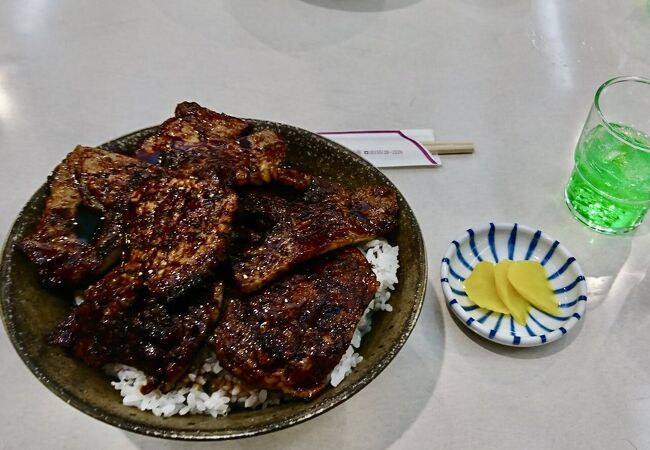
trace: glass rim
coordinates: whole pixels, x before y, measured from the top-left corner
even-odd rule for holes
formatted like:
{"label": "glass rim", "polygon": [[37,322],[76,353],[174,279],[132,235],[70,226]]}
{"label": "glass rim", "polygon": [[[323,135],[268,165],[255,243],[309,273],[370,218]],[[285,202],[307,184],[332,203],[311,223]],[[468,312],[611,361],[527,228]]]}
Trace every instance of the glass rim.
{"label": "glass rim", "polygon": [[594,103],[595,108],[602,122],[610,133],[615,137],[624,143],[631,146],[636,149],[646,152],[650,152],[650,145],[644,145],[640,143],[631,141],[626,135],[616,130],[605,117],[605,115],[601,109],[600,104],[600,96],[607,88],[615,84],[626,82],[636,82],[648,85],[650,88],[650,79],[637,76],[620,76],[608,80],[599,86],[595,94]]}

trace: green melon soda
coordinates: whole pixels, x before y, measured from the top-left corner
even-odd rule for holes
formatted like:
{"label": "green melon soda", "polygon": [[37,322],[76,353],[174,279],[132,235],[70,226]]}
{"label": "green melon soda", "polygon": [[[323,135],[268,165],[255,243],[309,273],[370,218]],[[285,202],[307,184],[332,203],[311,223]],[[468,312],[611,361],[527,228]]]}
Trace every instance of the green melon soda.
{"label": "green melon soda", "polygon": [[611,131],[602,125],[598,125],[587,132],[579,142],[575,155],[575,166],[566,190],[567,203],[577,217],[588,225],[603,232],[618,232],[632,230],[642,221],[650,205],[650,136],[632,128],[617,124],[609,123]]}

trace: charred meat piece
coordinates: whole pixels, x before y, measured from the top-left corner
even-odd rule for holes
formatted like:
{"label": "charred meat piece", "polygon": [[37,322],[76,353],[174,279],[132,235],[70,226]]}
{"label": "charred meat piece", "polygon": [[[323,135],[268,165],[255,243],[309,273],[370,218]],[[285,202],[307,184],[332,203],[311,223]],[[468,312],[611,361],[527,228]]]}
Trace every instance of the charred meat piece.
{"label": "charred meat piece", "polygon": [[284,185],[302,191],[306,190],[310,185],[313,179],[313,176],[300,170],[284,167],[277,171],[275,178],[275,180]]}
{"label": "charred meat piece", "polygon": [[316,178],[302,200],[295,204],[279,222],[269,230],[262,242],[244,251],[240,259],[233,264],[236,285],[245,293],[252,292],[274,280],[297,265],[314,257],[338,248],[376,238],[393,228],[397,221],[398,206],[396,194],[392,189],[382,186],[369,186],[351,190],[339,184]]}
{"label": "charred meat piece", "polygon": [[225,257],[231,223],[236,210],[236,195],[211,181],[165,176],[145,181],[130,197],[128,211],[125,216],[128,252],[122,263],[84,293],[85,302],[75,308],[66,320],[59,325],[49,338],[50,343],[66,349],[74,356],[95,367],[112,362],[131,364],[153,377],[149,390],[162,382],[162,390],[168,390],[188,368],[192,357],[205,340],[218,316],[222,287],[218,285],[209,295],[201,291],[202,281],[212,275],[215,268]]}
{"label": "charred meat piece", "polygon": [[126,217],[129,246],[128,260],[130,264],[139,264],[147,290],[156,297],[164,299],[176,297],[211,275],[213,271],[225,258],[231,226],[237,207],[237,197],[235,193],[212,181],[167,176],[147,181],[131,195],[129,211]]}
{"label": "charred meat piece", "polygon": [[258,229],[264,230],[269,228],[282,220],[289,212],[291,208],[299,198],[296,191],[280,186],[269,186],[267,187],[251,187],[238,189],[239,206],[238,211],[238,218],[243,222],[251,225]]}
{"label": "charred meat piece", "polygon": [[236,255],[240,253],[245,249],[250,247],[255,244],[259,243],[263,236],[254,228],[245,224],[239,223],[234,223],[230,237],[229,255]]}
{"label": "charred meat piece", "polygon": [[152,379],[143,389],[144,394],[158,386],[165,392],[171,390],[178,379],[187,371],[197,350],[204,344],[219,315],[223,291],[222,285],[218,284],[198,292],[192,292],[192,298],[172,305],[163,304],[152,298],[143,297],[143,280],[130,268],[122,266],[115,269],[99,282],[86,291],[84,303],[75,307],[67,318],[49,335],[49,342],[62,348],[92,367],[100,367],[108,363],[122,363],[134,366],[146,372]]}
{"label": "charred meat piece", "polygon": [[311,398],[324,389],[329,375],[349,346],[356,326],[369,302],[373,297],[379,285],[370,265],[361,251],[355,248],[347,248],[327,256],[267,287],[262,291],[249,297],[226,297],[223,315],[214,333],[213,345],[220,364],[235,375],[254,385],[283,392],[299,398]]}
{"label": "charred meat piece", "polygon": [[245,131],[250,128],[249,123],[244,120],[214,112],[195,103],[185,102],[178,105],[174,117],[164,122],[156,133],[147,139],[136,152],[136,157],[142,160],[180,170],[187,174],[201,178],[218,178],[222,184],[238,186],[253,184],[264,184],[274,180],[301,190],[307,189],[312,177],[300,171],[284,167],[284,161],[286,154],[286,144],[278,134],[271,130],[264,130],[242,137]]}
{"label": "charred meat piece", "polygon": [[23,240],[19,245],[28,258],[35,264],[44,283],[51,285],[77,285],[105,267],[108,259],[123,243],[122,218],[130,192],[145,179],[159,176],[160,169],[130,157],[94,148],[77,146],[57,167],[49,178],[48,195],[43,213],[34,232]]}
{"label": "charred meat piece", "polygon": [[197,145],[178,142],[172,145],[171,149],[161,157],[161,164],[165,167],[199,178],[217,178],[221,183],[230,186],[262,185],[278,180],[286,184],[304,190],[312,177],[296,170],[283,168],[287,150],[287,146],[282,137],[272,130],[263,130],[219,146],[202,144]]}
{"label": "charred meat piece", "polygon": [[137,304],[144,294],[143,281],[138,272],[138,266],[130,266],[123,264],[113,269],[95,284],[86,289],[83,296],[84,302],[74,308],[66,319],[58,325],[48,338],[50,344],[56,345],[68,350],[76,357],[84,361],[91,366],[98,367],[112,361],[112,354],[120,350],[121,345],[118,341],[125,330],[121,328],[124,315]]}
{"label": "charred meat piece", "polygon": [[249,126],[247,121],[212,111],[193,102],[184,102],[177,105],[174,116],[163,123],[156,134],[148,138],[136,152],[137,158],[153,163],[157,163],[162,155],[166,154],[175,143],[196,144],[222,144],[233,140],[242,135]]}

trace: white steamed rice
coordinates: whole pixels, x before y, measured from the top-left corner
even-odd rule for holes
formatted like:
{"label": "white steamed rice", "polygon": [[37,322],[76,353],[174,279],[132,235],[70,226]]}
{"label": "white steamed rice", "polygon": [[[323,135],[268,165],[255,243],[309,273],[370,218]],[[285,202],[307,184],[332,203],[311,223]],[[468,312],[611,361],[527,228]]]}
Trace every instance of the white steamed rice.
{"label": "white steamed rice", "polygon": [[[176,389],[164,394],[157,389],[143,396],[140,390],[147,382],[146,375],[141,371],[125,365],[115,364],[106,366],[105,370],[118,380],[111,383],[120,393],[124,405],[138,408],[144,411],[150,411],[157,416],[168,417],[177,414],[209,414],[215,417],[227,414],[234,406],[246,408],[264,407],[280,403],[283,398],[280,394],[252,387],[234,377],[221,368],[214,354],[208,354],[200,367],[187,374],[179,383]],[[392,311],[392,307],[388,302],[397,280],[398,258],[398,247],[389,245],[384,239],[378,239],[367,243],[359,248],[363,251],[380,283],[378,291],[366,309],[355,331],[350,345],[339,363],[330,374],[330,385],[336,386],[364,359],[357,351],[363,336],[370,331],[372,315],[376,311]]]}

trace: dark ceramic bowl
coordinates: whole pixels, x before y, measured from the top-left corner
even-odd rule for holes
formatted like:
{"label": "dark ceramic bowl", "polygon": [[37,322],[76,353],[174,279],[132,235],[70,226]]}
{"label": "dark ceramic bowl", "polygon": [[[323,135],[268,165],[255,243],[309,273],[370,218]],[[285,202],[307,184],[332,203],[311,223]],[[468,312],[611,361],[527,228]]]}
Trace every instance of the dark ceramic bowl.
{"label": "dark ceramic bowl", "polygon": [[[386,367],[405,343],[416,322],[423,302],[426,285],[427,263],[421,232],[411,209],[403,197],[398,193],[400,207],[399,228],[387,237],[392,245],[399,245],[400,269],[398,273],[399,282],[390,302],[395,310],[389,313],[383,312],[375,314],[372,331],[364,337],[360,350],[363,360],[339,386],[327,390],[311,402],[291,401],[264,409],[233,412],[226,417],[197,416],[176,416],[165,418],[122,405],[119,393],[113,389],[106,376],[65,355],[58,349],[45,344],[43,338],[66,314],[70,300],[41,286],[34,270],[15,245],[33,228],[43,208],[46,189],[43,185],[34,195],[20,213],[6,241],[0,271],[2,316],[7,333],[21,358],[38,379],[63,400],[87,414],[105,422],[130,431],[165,438],[197,440],[213,440],[245,437],[281,429],[310,419],[345,401],[364,387]],[[267,127],[280,131],[289,144],[288,160],[293,166],[349,185],[380,184],[396,188],[381,172],[347,149],[311,132],[282,124],[252,120],[257,128]],[[134,150],[142,140],[157,129],[153,127],[133,133],[102,145],[105,149],[128,154]]]}

